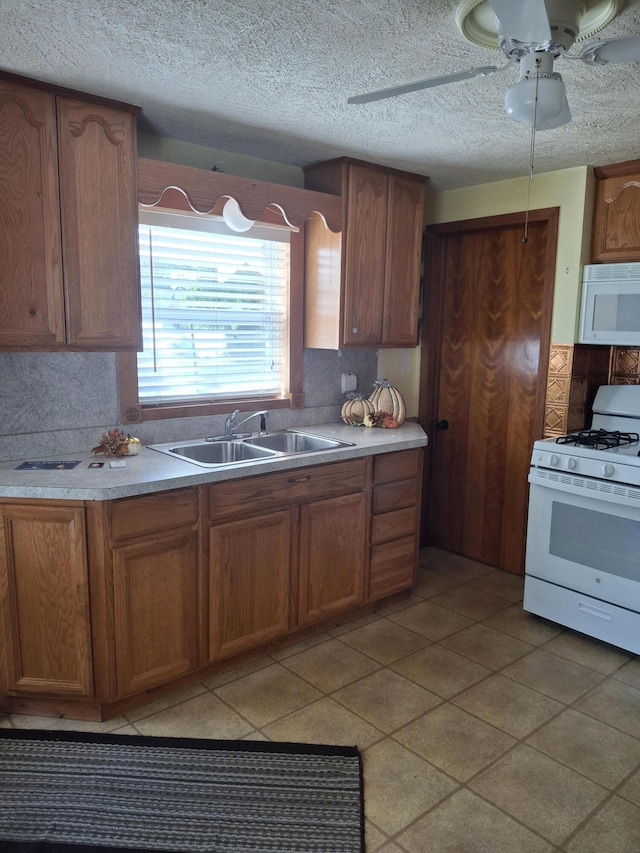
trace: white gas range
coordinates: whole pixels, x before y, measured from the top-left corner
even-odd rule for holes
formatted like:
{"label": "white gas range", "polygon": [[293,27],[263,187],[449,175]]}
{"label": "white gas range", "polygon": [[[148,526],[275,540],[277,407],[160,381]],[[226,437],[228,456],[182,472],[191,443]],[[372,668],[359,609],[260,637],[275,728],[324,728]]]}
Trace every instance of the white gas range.
{"label": "white gas range", "polygon": [[525,575],[524,609],[633,652],[640,652],[640,386],[602,386],[597,392],[591,429],[557,439],[535,441],[529,476],[530,492]]}

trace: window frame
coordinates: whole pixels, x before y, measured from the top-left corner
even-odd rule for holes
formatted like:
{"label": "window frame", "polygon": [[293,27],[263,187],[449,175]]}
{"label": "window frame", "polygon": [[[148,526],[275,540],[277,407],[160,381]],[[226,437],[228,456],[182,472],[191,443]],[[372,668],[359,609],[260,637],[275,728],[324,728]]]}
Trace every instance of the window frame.
{"label": "window frame", "polygon": [[261,182],[158,161],[139,159],[138,164],[138,200],[148,208],[158,207],[203,213],[221,214],[223,205],[229,197],[236,199],[247,217],[268,224],[285,224],[299,228],[290,234],[289,319],[289,395],[282,399],[237,398],[218,402],[191,401],[151,404],[139,402],[136,352],[119,352],[117,365],[121,418],[122,424],[133,424],[156,420],[224,414],[235,408],[245,412],[260,409],[298,409],[304,407],[303,380],[304,300],[305,241],[304,223],[312,213],[319,213],[331,231],[342,231],[342,200],[339,196]]}

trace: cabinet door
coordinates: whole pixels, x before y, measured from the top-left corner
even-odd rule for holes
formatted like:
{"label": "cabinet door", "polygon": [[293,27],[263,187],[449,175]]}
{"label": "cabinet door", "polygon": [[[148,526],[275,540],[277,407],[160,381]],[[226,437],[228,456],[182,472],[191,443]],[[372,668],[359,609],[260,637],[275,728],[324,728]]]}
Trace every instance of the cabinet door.
{"label": "cabinet door", "polygon": [[344,322],[343,335],[345,345],[369,346],[381,343],[385,268],[388,177],[383,173],[350,164],[348,174],[346,236],[344,278]]}
{"label": "cabinet door", "polygon": [[[635,161],[636,168],[624,174],[614,174],[597,180],[596,191],[592,256],[592,262],[640,261],[640,163]],[[617,172],[621,166],[603,167],[603,171]]]}
{"label": "cabinet door", "polygon": [[0,553],[0,637],[2,649],[0,655],[2,692],[12,695],[48,694],[63,697],[91,696],[93,689],[84,512],[82,508],[58,506],[6,505],[2,510]]}
{"label": "cabinet door", "polygon": [[289,629],[290,619],[289,601],[291,588],[290,567],[291,510],[286,510],[220,524],[210,529],[209,554],[210,611],[209,649],[210,661],[223,658],[255,647],[272,639],[285,635]]}
{"label": "cabinet door", "polygon": [[363,600],[366,537],[365,520],[366,501],[363,492],[314,502],[300,508],[300,526],[298,602],[298,621],[300,625],[308,624],[360,605]]}
{"label": "cabinet door", "polygon": [[0,183],[2,202],[0,206],[0,347],[45,347],[63,344],[65,340],[61,258],[60,218],[58,189],[55,99],[53,95],[0,81]]}
{"label": "cabinet door", "polygon": [[160,536],[115,548],[113,554],[114,594],[114,621],[117,691],[117,699],[170,681],[198,668],[198,642],[200,618],[198,607],[198,537],[196,531],[186,531],[166,536]]}
{"label": "cabinet door", "polygon": [[420,274],[424,209],[424,182],[391,174],[389,178],[384,303],[382,330],[382,344],[388,346],[416,346],[418,338],[418,320],[420,289]]}
{"label": "cabinet door", "polygon": [[97,349],[141,349],[141,326],[135,166],[135,119],[132,113],[58,97],[57,104],[62,232],[68,345]]}

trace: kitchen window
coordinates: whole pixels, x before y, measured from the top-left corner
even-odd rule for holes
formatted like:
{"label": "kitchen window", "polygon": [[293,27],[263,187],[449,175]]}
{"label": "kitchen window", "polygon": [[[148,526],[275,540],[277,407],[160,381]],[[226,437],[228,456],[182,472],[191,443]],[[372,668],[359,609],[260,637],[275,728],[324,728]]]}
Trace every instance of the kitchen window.
{"label": "kitchen window", "polygon": [[139,237],[143,342],[143,352],[119,355],[120,392],[127,421],[221,413],[237,408],[280,408],[301,404],[301,331],[301,312],[299,307],[302,282],[295,277],[296,240],[299,230],[279,223],[257,223],[243,234],[232,231],[220,217],[170,209],[140,209]]}

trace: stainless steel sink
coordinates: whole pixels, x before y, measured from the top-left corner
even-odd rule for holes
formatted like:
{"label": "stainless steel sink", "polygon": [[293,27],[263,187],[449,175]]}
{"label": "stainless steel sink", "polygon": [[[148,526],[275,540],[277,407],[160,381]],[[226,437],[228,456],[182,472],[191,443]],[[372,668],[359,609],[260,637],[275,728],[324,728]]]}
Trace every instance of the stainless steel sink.
{"label": "stainless steel sink", "polygon": [[244,443],[254,447],[267,448],[287,455],[335,449],[344,446],[352,446],[348,443],[303,433],[286,431],[253,438],[245,439]]}
{"label": "stainless steel sink", "polygon": [[173,443],[148,446],[152,449],[206,468],[213,468],[238,465],[299,454],[324,451],[355,445],[351,443],[300,432],[284,431],[251,438],[221,441],[192,441],[181,444]]}
{"label": "stainless steel sink", "polygon": [[224,466],[273,457],[274,453],[265,448],[251,446],[241,441],[227,441],[229,442],[211,443],[206,442],[181,445],[156,446],[152,448],[171,455],[175,456],[205,467],[211,467]]}

